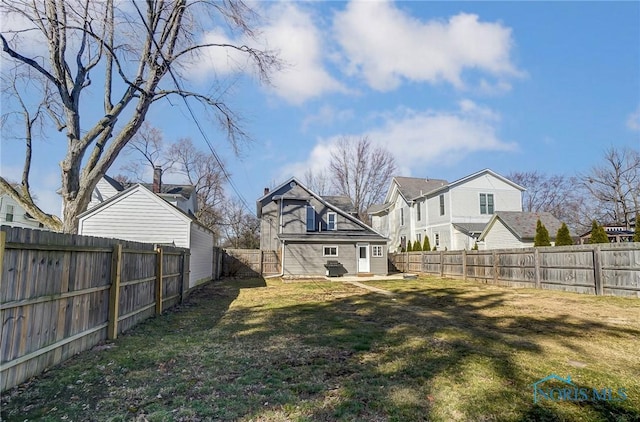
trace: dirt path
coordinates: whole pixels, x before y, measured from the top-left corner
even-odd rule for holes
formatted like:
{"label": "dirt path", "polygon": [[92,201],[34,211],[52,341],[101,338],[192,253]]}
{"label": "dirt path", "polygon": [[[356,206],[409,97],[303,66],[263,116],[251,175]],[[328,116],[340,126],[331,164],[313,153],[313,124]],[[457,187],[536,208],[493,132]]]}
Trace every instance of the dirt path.
{"label": "dirt path", "polygon": [[360,282],[354,281],[346,281],[346,283],[349,283],[358,287],[363,288],[370,291],[382,294],[388,296],[394,296],[395,294],[390,291],[375,287],[364,284]]}

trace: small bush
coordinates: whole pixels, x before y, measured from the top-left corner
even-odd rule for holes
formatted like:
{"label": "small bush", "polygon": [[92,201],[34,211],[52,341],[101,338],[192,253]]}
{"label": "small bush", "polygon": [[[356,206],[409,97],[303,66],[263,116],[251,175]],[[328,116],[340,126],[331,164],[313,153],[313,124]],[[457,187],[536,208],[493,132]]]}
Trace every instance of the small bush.
{"label": "small bush", "polygon": [[635,242],[640,242],[640,215],[639,213],[636,217],[635,226],[635,230],[633,240]]}
{"label": "small bush", "polygon": [[574,244],[573,239],[572,239],[568,228],[566,224],[562,222],[562,226],[559,229],[557,233],[555,242],[555,246],[569,246]]}
{"label": "small bush", "polygon": [[416,240],[413,245],[413,251],[422,251],[422,247],[419,241],[417,240]]}
{"label": "small bush", "polygon": [[599,225],[596,220],[593,220],[592,225],[591,235],[589,243],[592,244],[609,243],[609,239],[603,226]]}
{"label": "small bush", "polygon": [[541,246],[551,246],[550,239],[548,231],[542,222],[538,219],[536,227],[536,234],[534,240],[534,246],[538,247]]}
{"label": "small bush", "polygon": [[429,238],[426,234],[423,242],[422,249],[424,251],[430,251],[431,249]]}

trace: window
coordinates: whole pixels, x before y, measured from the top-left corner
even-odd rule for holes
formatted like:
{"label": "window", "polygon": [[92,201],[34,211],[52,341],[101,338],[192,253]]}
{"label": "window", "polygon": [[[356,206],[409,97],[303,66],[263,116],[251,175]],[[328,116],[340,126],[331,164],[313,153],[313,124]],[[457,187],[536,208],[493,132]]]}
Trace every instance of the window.
{"label": "window", "polygon": [[337,230],[337,214],[333,212],[329,212],[328,214],[327,212],[327,230]]}
{"label": "window", "polygon": [[328,257],[337,257],[338,255],[338,247],[336,246],[324,246],[323,249],[323,256]]}
{"label": "window", "polygon": [[403,226],[404,224],[404,208],[400,208],[400,225]]}
{"label": "window", "polygon": [[416,238],[419,244],[422,244],[422,238],[421,233],[417,233]]}
{"label": "window", "polygon": [[419,201],[417,204],[416,202],[416,207],[417,221],[421,221],[421,204]]}
{"label": "window", "polygon": [[376,245],[372,246],[372,256],[375,257],[383,257],[383,247],[381,246],[374,246]]}
{"label": "window", "polygon": [[445,205],[444,196],[443,194],[439,196],[440,208],[440,215],[445,215]]}
{"label": "window", "polygon": [[493,194],[489,194],[481,193],[480,196],[480,213],[483,214],[494,214],[494,196]]}
{"label": "window", "polygon": [[6,221],[9,222],[13,222],[14,212],[14,206],[12,205],[7,205],[6,210]]}
{"label": "window", "polygon": [[439,233],[435,233],[435,246],[438,247],[440,246],[440,238]]}
{"label": "window", "polygon": [[306,217],[306,221],[307,231],[315,231],[315,210],[312,205],[307,205],[306,210],[307,214]]}
{"label": "window", "polygon": [[406,250],[406,245],[407,247],[406,240],[406,236],[402,235],[400,239],[401,243],[400,246],[401,250]]}

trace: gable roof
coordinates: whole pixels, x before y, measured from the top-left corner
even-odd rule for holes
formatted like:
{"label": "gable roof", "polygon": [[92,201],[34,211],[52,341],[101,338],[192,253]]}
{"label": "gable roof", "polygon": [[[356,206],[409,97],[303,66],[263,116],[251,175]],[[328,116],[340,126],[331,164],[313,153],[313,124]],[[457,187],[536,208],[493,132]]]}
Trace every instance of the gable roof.
{"label": "gable roof", "polygon": [[400,194],[404,197],[407,202],[424,195],[426,193],[447,185],[447,181],[443,179],[417,178],[412,177],[395,176],[392,178],[391,187],[389,190],[385,199],[385,203],[390,201],[390,195],[392,191],[393,184],[395,184]]}
{"label": "gable roof", "polygon": [[[328,208],[369,231],[381,237],[386,238],[362,221],[340,207],[328,201],[324,198],[333,198],[330,196],[323,197],[313,192],[302,183],[298,181],[295,177],[292,177],[265,194],[256,201],[257,213],[257,217],[261,219],[262,213],[262,207],[264,206],[267,199],[273,200],[286,199],[308,200],[314,198]],[[300,187],[310,195],[307,196],[281,194],[283,195],[276,195],[276,193],[286,186],[291,184],[294,183]],[[340,201],[345,202],[344,197],[336,197],[339,198],[344,198]],[[353,204],[349,198],[349,202],[353,205]]]}
{"label": "gable roof", "polygon": [[421,196],[431,195],[446,189],[450,189],[463,184],[469,181],[484,175],[491,175],[496,178],[504,182],[521,191],[527,190],[523,187],[493,171],[490,169],[484,169],[474,173],[466,176],[450,183],[445,186],[440,187],[428,192],[426,192]]}
{"label": "gable roof", "polygon": [[195,218],[169,203],[147,188],[142,184],[134,184],[114,195],[106,200],[82,213],[77,217],[84,218],[97,213],[114,203],[120,201],[133,193],[133,192],[138,191],[142,192],[149,197],[160,206],[161,206],[169,210],[178,217],[186,221],[195,222]]}
{"label": "gable roof", "polygon": [[321,197],[326,201],[338,207],[344,211],[350,214],[357,214],[357,210],[353,202],[350,197],[342,195],[334,196],[336,195],[325,195]]}
{"label": "gable roof", "polygon": [[562,224],[555,216],[548,212],[527,212],[505,211],[497,211],[488,223],[478,239],[483,240],[487,234],[498,220],[517,237],[520,241],[527,240],[533,240],[535,237],[538,218],[549,232],[550,239],[555,239],[556,234]]}

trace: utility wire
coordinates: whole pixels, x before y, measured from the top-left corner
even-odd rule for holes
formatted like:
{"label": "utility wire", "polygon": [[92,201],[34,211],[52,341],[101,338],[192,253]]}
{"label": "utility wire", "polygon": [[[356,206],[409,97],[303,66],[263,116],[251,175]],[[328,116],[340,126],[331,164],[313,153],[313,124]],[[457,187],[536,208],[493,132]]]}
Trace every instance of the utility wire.
{"label": "utility wire", "polygon": [[[214,158],[220,167],[225,177],[242,204],[249,213],[253,214],[254,210],[250,208],[246,200],[233,181],[220,158],[213,148],[209,139],[202,127],[186,97],[186,96],[178,94],[183,100],[188,110],[190,115],[204,140],[209,148]],[[179,92],[183,91],[181,86],[170,65],[168,64],[167,69],[176,87]],[[131,1],[150,35],[153,33],[144,18],[135,0]],[[169,61],[165,58],[162,50],[158,44],[155,37],[151,36],[152,41],[166,64]]]}

